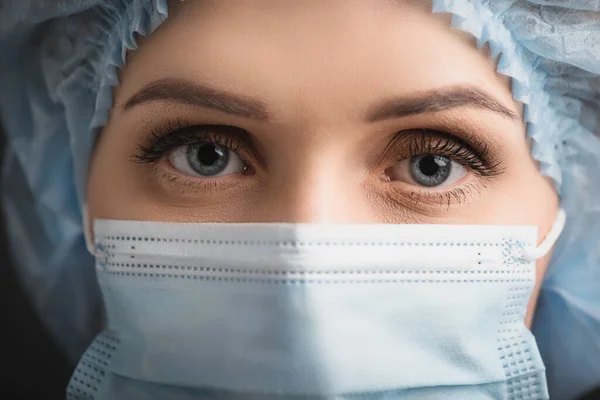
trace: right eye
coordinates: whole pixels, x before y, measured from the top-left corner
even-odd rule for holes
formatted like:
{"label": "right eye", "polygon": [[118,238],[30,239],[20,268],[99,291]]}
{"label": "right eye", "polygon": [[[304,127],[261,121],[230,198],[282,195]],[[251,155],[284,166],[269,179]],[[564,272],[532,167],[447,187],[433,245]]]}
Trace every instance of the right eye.
{"label": "right eye", "polygon": [[468,173],[465,167],[452,158],[441,155],[431,154],[423,154],[400,161],[386,172],[391,181],[401,181],[415,185],[426,187],[435,187],[440,188],[449,186],[462,179]]}
{"label": "right eye", "polygon": [[180,172],[186,175],[200,177],[208,177],[221,176],[245,172],[246,166],[237,153],[223,146],[209,142],[199,142],[178,147],[169,154],[168,159],[172,166]]}

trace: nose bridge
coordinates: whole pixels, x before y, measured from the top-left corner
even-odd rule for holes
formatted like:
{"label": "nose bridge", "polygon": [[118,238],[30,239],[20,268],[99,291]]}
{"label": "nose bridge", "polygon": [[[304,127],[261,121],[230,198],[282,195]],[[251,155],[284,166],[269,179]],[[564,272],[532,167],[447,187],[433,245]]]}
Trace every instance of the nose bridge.
{"label": "nose bridge", "polygon": [[293,160],[287,160],[285,167],[285,171],[271,182],[269,192],[269,201],[265,203],[268,208],[265,214],[269,222],[322,223],[346,223],[369,222],[372,218],[365,194],[362,189],[361,176],[357,173],[357,169],[348,167],[348,162],[343,151],[333,146],[330,151],[324,147],[312,150],[298,150]]}

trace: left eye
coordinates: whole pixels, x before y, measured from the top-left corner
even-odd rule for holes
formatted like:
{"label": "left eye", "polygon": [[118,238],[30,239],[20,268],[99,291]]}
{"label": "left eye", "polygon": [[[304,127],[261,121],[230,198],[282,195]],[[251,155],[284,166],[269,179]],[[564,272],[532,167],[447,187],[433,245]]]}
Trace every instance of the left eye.
{"label": "left eye", "polygon": [[467,170],[459,163],[448,157],[431,154],[424,154],[402,160],[392,167],[387,169],[385,173],[390,180],[395,181],[401,181],[419,186],[430,187],[443,187],[451,185],[461,179],[467,174]]}
{"label": "left eye", "polygon": [[189,145],[181,146],[171,152],[168,159],[175,169],[187,175],[205,177],[220,176],[243,172],[245,168],[244,162],[240,158],[238,154],[225,147],[209,142],[202,142]]}

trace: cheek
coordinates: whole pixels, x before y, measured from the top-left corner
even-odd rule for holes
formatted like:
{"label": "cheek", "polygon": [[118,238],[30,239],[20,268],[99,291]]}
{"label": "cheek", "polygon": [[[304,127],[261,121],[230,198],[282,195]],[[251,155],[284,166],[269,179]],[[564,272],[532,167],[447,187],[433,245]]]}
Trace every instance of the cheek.
{"label": "cheek", "polygon": [[533,225],[538,227],[540,241],[545,236],[554,221],[559,205],[559,199],[555,189],[550,179],[540,174],[538,163],[531,157],[529,148],[523,140],[511,140],[511,153],[503,160],[505,169],[495,182],[489,185],[482,193],[481,200],[473,204],[472,217],[484,223],[507,225]]}
{"label": "cheek", "polygon": [[528,304],[526,317],[525,319],[525,323],[528,328],[530,328],[532,323],[535,310],[539,296],[542,283],[544,279],[548,264],[551,258],[552,252],[536,262],[536,283],[532,294]]}
{"label": "cheek", "polygon": [[101,133],[95,148],[91,163],[87,189],[88,209],[91,220],[95,218],[118,219],[136,219],[136,210],[144,207],[146,201],[138,187],[144,183],[135,172],[138,167],[132,161],[132,152],[135,147],[124,131],[113,129],[109,122]]}
{"label": "cheek", "polygon": [[[110,218],[111,212],[109,211],[110,207],[109,203],[110,195],[113,191],[116,178],[110,179],[110,176],[114,174],[110,169],[111,164],[109,148],[107,150],[106,127],[101,133],[96,143],[90,163],[90,170],[87,185],[87,197],[88,211],[91,222],[96,218]],[[113,161],[119,162],[118,158]]]}
{"label": "cheek", "polygon": [[[539,173],[537,164],[532,161],[529,163],[523,163],[520,174],[512,179],[514,190],[509,192],[513,193],[512,199],[506,199],[501,211],[496,212],[496,216],[505,220],[504,224],[534,225],[538,227],[538,245],[542,242],[550,230],[557,215],[560,202],[553,185],[550,180]],[[529,301],[525,321],[526,325],[530,327],[533,319],[539,294],[551,256],[551,252],[536,262],[536,283]]]}

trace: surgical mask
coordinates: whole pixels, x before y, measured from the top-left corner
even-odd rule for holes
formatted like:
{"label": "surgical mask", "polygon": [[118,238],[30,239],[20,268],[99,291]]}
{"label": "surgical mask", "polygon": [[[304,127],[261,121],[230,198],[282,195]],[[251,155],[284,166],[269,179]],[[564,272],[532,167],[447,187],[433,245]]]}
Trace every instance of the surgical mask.
{"label": "surgical mask", "polygon": [[107,328],[93,342],[77,367],[68,389],[68,399],[107,399],[286,398],[501,399],[548,399],[544,367],[533,336],[523,322],[536,277],[535,259],[543,256],[553,245],[564,225],[564,214],[561,210],[551,231],[537,249],[537,227],[521,226],[241,224],[195,224],[97,220],[94,225],[97,274],[107,310]]}

